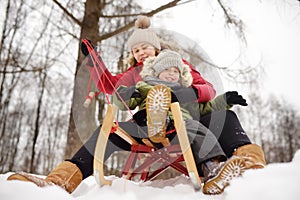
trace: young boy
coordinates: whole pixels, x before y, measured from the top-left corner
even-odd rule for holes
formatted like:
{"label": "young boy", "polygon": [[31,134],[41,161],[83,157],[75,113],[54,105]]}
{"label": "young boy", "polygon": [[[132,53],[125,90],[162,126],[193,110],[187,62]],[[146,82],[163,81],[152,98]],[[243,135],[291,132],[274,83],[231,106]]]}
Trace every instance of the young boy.
{"label": "young boy", "polygon": [[[236,92],[229,92],[219,96],[212,100],[206,103],[198,103],[196,95],[193,102],[191,97],[176,99],[176,91],[190,86],[192,82],[192,77],[188,66],[183,63],[180,55],[174,51],[164,50],[155,58],[148,58],[144,63],[144,67],[140,74],[144,80],[139,82],[135,87],[120,86],[114,96],[114,102],[122,110],[126,110],[128,107],[133,110],[138,106],[141,113],[146,110],[147,116],[135,118],[137,124],[148,126],[148,134],[151,141],[155,143],[160,141],[161,138],[165,137],[165,132],[170,128],[169,124],[172,124],[172,115],[169,111],[169,106],[172,101],[179,101],[186,125],[187,132],[191,145],[196,163],[199,173],[204,176],[204,183],[203,192],[207,194],[216,194],[221,193],[233,177],[241,174],[245,165],[243,159],[235,156],[228,159],[222,149],[213,133],[198,121],[200,116],[218,110],[228,109],[234,104],[247,105],[245,100]],[[153,86],[162,84],[169,87],[172,93],[165,87],[153,87]],[[147,117],[147,124],[142,122]],[[170,143],[178,141],[174,138]],[[198,120],[193,119],[198,118]]]}
{"label": "young boy", "polygon": [[[149,96],[148,92],[154,87],[152,86],[162,84],[171,88],[172,101],[179,101],[184,119],[190,119],[199,120],[200,117],[214,111],[229,109],[235,104],[246,106],[247,104],[245,99],[235,91],[229,92],[218,96],[214,99],[205,103],[198,103],[196,93],[194,96],[180,97],[178,100],[176,96],[177,91],[191,86],[192,78],[189,67],[182,62],[182,59],[178,53],[168,50],[163,50],[161,55],[147,59],[144,63],[144,67],[140,74],[144,80],[139,82],[135,87],[120,86],[117,93],[115,95],[114,101],[122,111],[126,109],[124,103],[118,100],[117,95],[118,94],[128,101],[125,102],[130,109],[133,110],[139,105],[139,110],[145,109],[147,96],[150,105],[155,106],[155,101],[160,102],[166,101],[166,106],[169,98],[165,99],[157,100],[157,98],[163,98],[163,91],[152,91]],[[159,107],[163,109],[157,111],[157,116],[160,112],[165,112],[164,105]],[[149,132],[156,130],[161,131],[157,128],[150,128]],[[128,98],[134,93],[133,98]],[[147,133],[153,135],[156,133]]]}

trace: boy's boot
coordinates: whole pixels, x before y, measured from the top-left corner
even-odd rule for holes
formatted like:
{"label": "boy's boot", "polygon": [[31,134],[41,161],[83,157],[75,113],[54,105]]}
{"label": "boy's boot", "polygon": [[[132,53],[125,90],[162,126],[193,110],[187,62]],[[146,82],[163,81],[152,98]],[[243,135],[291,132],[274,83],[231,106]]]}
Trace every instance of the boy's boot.
{"label": "boy's boot", "polygon": [[53,170],[45,179],[37,177],[33,175],[23,172],[19,172],[12,175],[7,178],[7,180],[14,180],[27,181],[32,182],[41,187],[54,184],[59,186],[66,190],[67,192],[72,193],[82,181],[82,174],[79,168],[74,164],[68,161],[64,161]]}
{"label": "boy's boot", "polygon": [[156,85],[148,92],[146,100],[147,124],[148,128],[148,135],[151,141],[157,143],[163,142],[167,139],[165,138],[166,128],[166,122],[171,102],[171,94],[170,90],[167,86],[163,85]]}
{"label": "boy's boot", "polygon": [[233,154],[244,159],[246,165],[246,169],[257,169],[264,168],[266,164],[264,153],[261,147],[255,144],[247,144],[236,149]]}
{"label": "boy's boot", "polygon": [[244,172],[245,168],[245,163],[243,159],[236,156],[232,156],[231,158],[226,161],[222,162],[218,161],[218,159],[209,160],[203,164],[202,165],[202,170],[204,174],[204,180],[203,193],[206,194],[219,194],[223,192],[226,186],[227,187],[228,186],[230,182],[234,177],[238,177]]}

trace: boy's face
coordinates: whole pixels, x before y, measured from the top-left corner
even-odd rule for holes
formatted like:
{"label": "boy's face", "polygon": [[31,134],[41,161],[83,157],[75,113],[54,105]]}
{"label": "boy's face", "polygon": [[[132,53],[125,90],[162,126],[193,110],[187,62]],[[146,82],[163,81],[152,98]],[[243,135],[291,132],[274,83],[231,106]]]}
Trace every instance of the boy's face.
{"label": "boy's face", "polygon": [[138,63],[143,62],[144,62],[146,58],[150,57],[154,57],[156,53],[155,47],[148,43],[141,43],[134,45],[132,49],[132,52],[135,59]]}
{"label": "boy's face", "polygon": [[173,67],[166,69],[161,72],[158,77],[159,79],[167,82],[176,83],[179,81],[180,77],[180,72],[178,68],[176,67]]}

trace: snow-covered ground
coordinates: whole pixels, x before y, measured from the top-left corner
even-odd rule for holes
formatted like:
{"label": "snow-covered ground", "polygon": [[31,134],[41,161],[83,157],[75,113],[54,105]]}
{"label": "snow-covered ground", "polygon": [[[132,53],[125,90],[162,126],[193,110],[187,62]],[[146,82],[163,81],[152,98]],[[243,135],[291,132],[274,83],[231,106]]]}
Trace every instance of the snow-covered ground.
{"label": "snow-covered ground", "polygon": [[169,180],[140,183],[129,181],[124,179],[111,176],[106,178],[113,179],[112,186],[99,187],[96,183],[94,177],[92,176],[84,180],[79,186],[71,195],[56,186],[52,186],[40,188],[31,183],[27,183],[18,181],[6,181],[6,178],[12,173],[0,174],[0,200],[18,200],[22,199],[39,200],[67,200],[71,199],[80,200],[110,200],[114,199],[131,200],[164,200],[168,199],[175,200],[247,200],[300,200],[300,150],[298,150],[291,163],[282,163],[270,164],[265,168],[261,170],[249,170],[243,174],[243,176],[232,181],[231,185],[227,187],[224,193],[220,195],[205,195],[200,191],[195,192],[188,179],[184,176],[180,176]]}

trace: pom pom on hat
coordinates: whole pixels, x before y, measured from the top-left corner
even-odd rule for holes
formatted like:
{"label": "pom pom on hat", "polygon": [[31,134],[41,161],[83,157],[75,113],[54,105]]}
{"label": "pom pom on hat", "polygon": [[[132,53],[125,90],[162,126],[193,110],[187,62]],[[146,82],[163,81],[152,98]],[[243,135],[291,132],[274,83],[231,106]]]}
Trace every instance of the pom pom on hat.
{"label": "pom pom on hat", "polygon": [[141,29],[145,29],[150,27],[151,23],[150,18],[146,16],[141,16],[143,15],[139,16],[135,22],[135,27]]}
{"label": "pom pom on hat", "polygon": [[129,51],[131,51],[133,46],[139,43],[145,42],[150,44],[160,50],[161,48],[160,41],[155,32],[155,31],[150,28],[151,22],[150,23],[150,18],[146,16],[139,16],[135,22],[135,25],[136,29],[129,38],[127,44]]}

